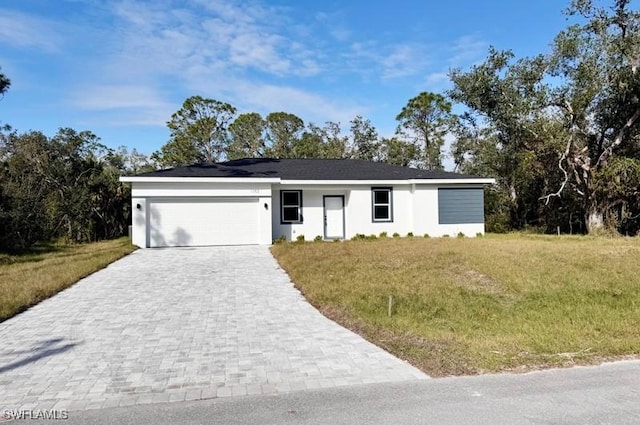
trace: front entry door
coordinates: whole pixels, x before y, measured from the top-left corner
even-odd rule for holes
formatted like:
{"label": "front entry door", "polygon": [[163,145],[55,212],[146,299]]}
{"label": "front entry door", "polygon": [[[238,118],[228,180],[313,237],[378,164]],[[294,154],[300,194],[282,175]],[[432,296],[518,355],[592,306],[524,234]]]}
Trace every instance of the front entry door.
{"label": "front entry door", "polygon": [[344,219],[344,196],[323,196],[324,208],[324,239],[343,239],[345,230]]}

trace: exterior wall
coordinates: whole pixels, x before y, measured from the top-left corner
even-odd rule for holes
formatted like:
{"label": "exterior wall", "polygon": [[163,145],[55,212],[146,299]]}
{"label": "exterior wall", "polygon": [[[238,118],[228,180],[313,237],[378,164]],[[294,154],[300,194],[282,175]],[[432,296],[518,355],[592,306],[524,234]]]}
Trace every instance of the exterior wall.
{"label": "exterior wall", "polygon": [[147,212],[148,208],[146,198],[132,197],[132,244],[142,248],[146,247]]}
{"label": "exterior wall", "polygon": [[[346,213],[346,220],[347,238],[350,238],[357,234],[362,234],[369,235],[373,234],[378,235],[382,232],[387,232],[388,236],[392,236],[395,232],[405,237],[408,232],[412,231],[413,213],[412,207],[413,201],[411,191],[411,185],[406,184],[404,185],[365,185],[352,188]],[[374,222],[372,215],[372,187],[392,187],[392,222]]]}
{"label": "exterior wall", "polygon": [[268,183],[236,183],[190,182],[186,183],[164,182],[134,182],[132,185],[132,197],[142,197],[146,198],[153,197],[235,197],[241,196],[248,197],[271,197],[271,185]]}
{"label": "exterior wall", "polygon": [[414,232],[415,236],[421,236],[428,234],[431,236],[442,236],[438,223],[438,197],[437,186],[425,185],[415,185],[413,189],[413,204]]}
{"label": "exterior wall", "polygon": [[143,248],[148,247],[147,231],[149,224],[149,204],[152,199],[215,197],[228,198],[245,197],[258,199],[260,214],[259,218],[260,244],[269,245],[272,241],[272,228],[271,224],[272,216],[271,183],[229,183],[195,182],[176,183],[160,182],[132,182],[132,244]]}
{"label": "exterior wall", "polygon": [[[143,248],[148,245],[147,235],[149,203],[152,199],[214,197],[226,198],[245,197],[258,199],[260,213],[259,218],[260,244],[271,244],[272,240],[283,236],[288,240],[294,240],[300,235],[304,235],[306,240],[311,240],[318,236],[324,237],[324,216],[323,195],[344,195],[345,238],[352,238],[355,234],[376,235],[386,231],[389,236],[397,233],[404,237],[410,232],[417,236],[428,234],[435,237],[444,235],[455,236],[460,232],[471,237],[484,232],[484,223],[452,224],[439,224],[438,201],[438,187],[460,187],[477,188],[478,185],[407,184],[362,184],[338,185],[296,184],[227,182],[132,182],[132,243]],[[280,190],[302,190],[303,224],[281,224]],[[392,187],[392,222],[372,222],[372,187]]]}
{"label": "exterior wall", "polygon": [[[373,234],[378,235],[382,232],[387,232],[389,236],[396,232],[404,237],[410,231],[413,213],[411,188],[409,184],[392,186],[392,193],[393,222],[372,222],[372,197],[371,188],[380,186],[389,187],[389,185],[299,185],[273,184],[273,210],[272,223],[274,240],[283,236],[288,240],[294,240],[300,235],[304,235],[306,240],[311,240],[318,236],[324,237],[324,215],[323,196],[334,195],[344,195],[345,207],[345,238],[349,239],[359,233],[368,235]],[[303,223],[281,224],[280,201],[280,190],[302,190],[302,203]]]}
{"label": "exterior wall", "polygon": [[[348,190],[344,187],[309,185],[307,186],[274,184],[272,188],[272,200],[273,204],[272,225],[272,230],[273,238],[277,239],[283,236],[288,240],[295,240],[300,235],[304,235],[306,240],[312,240],[317,236],[324,237],[324,211],[323,196],[332,195],[341,195],[345,197],[345,209],[348,202]],[[280,190],[302,190],[302,205],[303,223],[281,223],[280,198]]]}

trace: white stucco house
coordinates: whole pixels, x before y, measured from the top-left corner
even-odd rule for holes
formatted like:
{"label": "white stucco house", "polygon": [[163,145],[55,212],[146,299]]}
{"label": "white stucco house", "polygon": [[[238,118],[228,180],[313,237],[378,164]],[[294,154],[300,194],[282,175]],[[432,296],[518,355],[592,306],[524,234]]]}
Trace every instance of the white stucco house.
{"label": "white stucco house", "polygon": [[350,238],[357,234],[407,234],[436,236],[449,235],[454,236],[461,232],[468,236],[484,233],[484,216],[483,185],[495,183],[493,179],[482,178],[441,171],[429,171],[358,160],[334,159],[260,159],[235,160],[222,163],[179,167],[119,178],[132,185],[132,243],[143,248],[154,247],[259,244],[271,244],[273,240],[283,237],[293,241],[301,234],[309,241],[320,235],[324,240]]}

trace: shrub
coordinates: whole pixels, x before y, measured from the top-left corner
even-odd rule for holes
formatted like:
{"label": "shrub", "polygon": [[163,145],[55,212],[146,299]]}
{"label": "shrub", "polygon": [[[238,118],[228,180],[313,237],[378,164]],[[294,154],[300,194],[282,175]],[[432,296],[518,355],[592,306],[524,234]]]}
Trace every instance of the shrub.
{"label": "shrub", "polygon": [[299,242],[305,242],[305,236],[301,234],[296,237],[296,241]]}
{"label": "shrub", "polygon": [[447,234],[445,234],[441,236],[443,237],[441,238],[447,238],[451,237]]}
{"label": "shrub", "polygon": [[335,238],[337,239],[333,239],[333,242],[341,242],[342,240],[343,239]]}
{"label": "shrub", "polygon": [[272,242],[275,244],[285,243],[287,241],[285,236],[283,235],[280,236]]}
{"label": "shrub", "polygon": [[376,240],[377,238],[378,237],[374,234],[372,234],[368,236],[365,238],[368,240]]}
{"label": "shrub", "polygon": [[457,237],[458,238],[465,238],[465,234],[462,232],[458,232]]}
{"label": "shrub", "polygon": [[505,213],[496,213],[487,215],[485,222],[485,227],[487,232],[494,233],[506,233],[512,230],[511,221],[509,214]]}
{"label": "shrub", "polygon": [[351,240],[355,241],[356,240],[362,240],[366,239],[366,235],[358,233],[351,238]]}
{"label": "shrub", "polygon": [[407,235],[408,238],[413,238],[414,236],[413,232],[409,232]]}
{"label": "shrub", "polygon": [[314,242],[322,242],[323,240],[322,236],[318,235],[314,238]]}
{"label": "shrub", "polygon": [[381,238],[387,238],[388,236],[387,232],[384,232],[384,231],[380,233],[379,236]]}
{"label": "shrub", "polygon": [[482,238],[484,236],[483,233],[479,232],[476,233],[476,238]]}
{"label": "shrub", "polygon": [[399,238],[400,236],[400,234],[396,232],[394,233],[393,233],[392,237],[395,238]]}
{"label": "shrub", "polygon": [[423,237],[426,238],[430,238],[430,235],[427,233],[425,233]]}

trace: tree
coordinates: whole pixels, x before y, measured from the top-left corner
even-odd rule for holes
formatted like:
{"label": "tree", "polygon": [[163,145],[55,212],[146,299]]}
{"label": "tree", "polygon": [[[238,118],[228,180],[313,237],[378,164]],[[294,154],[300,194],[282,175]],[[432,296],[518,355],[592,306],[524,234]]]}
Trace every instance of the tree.
{"label": "tree", "polygon": [[353,158],[371,161],[375,160],[378,154],[379,148],[379,138],[378,133],[375,128],[368,119],[366,120],[361,116],[357,115],[351,122],[351,135],[353,151],[352,156]]}
{"label": "tree", "polygon": [[11,84],[10,80],[5,74],[1,72],[1,66],[0,69],[0,98],[4,95],[9,88]]}
{"label": "tree", "polygon": [[266,136],[269,146],[265,155],[280,158],[289,158],[293,157],[293,151],[294,145],[300,140],[300,134],[304,128],[304,123],[302,119],[292,114],[284,112],[275,112],[267,115],[266,120]]}
{"label": "tree", "polygon": [[0,135],[0,251],[14,251],[21,250],[43,240],[48,240],[52,237],[51,226],[53,219],[50,209],[50,202],[52,194],[52,186],[50,181],[42,178],[41,170],[49,167],[51,158],[47,153],[48,139],[43,133],[33,131],[19,136],[15,132]]}
{"label": "tree", "polygon": [[39,242],[46,242],[60,238],[72,242],[83,242],[125,235],[130,215],[130,188],[119,183],[118,177],[125,172],[121,155],[100,144],[98,138],[90,132],[78,132],[72,129],[60,129],[52,139],[39,132],[31,132],[20,135],[14,132],[0,136],[0,251],[17,251],[29,248]]}
{"label": "tree", "polygon": [[391,138],[382,138],[380,145],[380,160],[389,164],[403,166],[409,166],[412,162],[416,161],[419,155],[419,149],[414,143],[403,141],[395,137]]}
{"label": "tree", "polygon": [[[614,176],[607,170],[614,157],[628,157],[627,161],[617,161],[616,167],[626,164],[625,172],[615,178],[619,179],[634,175],[638,166],[639,156],[638,139],[640,135],[640,77],[638,69],[640,62],[640,13],[632,8],[629,0],[615,0],[612,8],[598,7],[591,0],[573,0],[568,10],[570,16],[579,16],[587,22],[571,26],[556,37],[551,58],[550,74],[564,82],[552,92],[552,102],[559,110],[568,133],[565,145],[560,154],[558,165],[564,176],[556,191],[546,195],[545,202],[561,196],[569,189],[573,189],[582,199],[587,229],[591,231],[601,229],[608,218],[618,221],[620,211],[614,208],[617,203],[602,197],[596,187],[607,187],[597,179],[609,179]],[[637,206],[640,201],[637,191],[633,203]],[[635,177],[631,177],[627,184],[633,184]]]}
{"label": "tree", "polygon": [[291,153],[291,157],[298,158],[332,158],[336,159],[348,157],[347,137],[341,135],[341,131],[339,123],[327,122],[323,128],[311,123],[307,126],[307,130],[303,132],[299,140],[294,143]]}
{"label": "tree", "polygon": [[491,49],[485,61],[466,72],[454,70],[451,75],[454,88],[448,93],[452,99],[468,109],[457,118],[452,130],[456,138],[453,147],[454,159],[459,172],[495,177],[498,184],[495,203],[496,211],[487,211],[490,218],[494,213],[500,216],[497,220],[517,229],[530,225],[548,225],[541,218],[539,211],[542,206],[538,200],[545,188],[552,187],[558,180],[554,157],[563,136],[562,125],[548,108],[548,87],[543,83],[548,64],[544,57],[514,61],[512,52]]}
{"label": "tree", "polygon": [[328,158],[337,159],[346,158],[348,155],[348,145],[347,147],[348,138],[341,134],[341,128],[339,123],[328,121],[323,128],[322,131],[324,146],[324,151],[321,158]]}
{"label": "tree", "polygon": [[632,9],[628,0],[614,0],[611,8],[598,7],[591,0],[573,0],[568,10],[570,16],[578,16],[581,22],[557,34],[549,54],[514,61],[511,53],[491,50],[486,61],[467,72],[457,70],[452,73],[454,87],[449,96],[468,107],[456,130],[457,140],[454,147],[457,163],[462,170],[483,169],[497,178],[504,199],[510,206],[512,224],[516,227],[530,225],[561,226],[570,230],[596,231],[604,226],[627,233],[636,233],[640,227],[640,191],[636,190],[640,163],[640,81],[637,74],[640,61],[640,13]]}
{"label": "tree", "polygon": [[296,158],[320,158],[324,157],[325,153],[324,138],[323,129],[310,122],[305,130],[302,134],[299,140],[296,141],[292,148],[291,157]]}
{"label": "tree", "polygon": [[419,164],[427,169],[442,169],[441,150],[444,143],[444,137],[448,130],[452,120],[451,105],[442,95],[428,92],[423,92],[409,100],[407,104],[396,118],[399,122],[397,133],[408,137],[421,151],[421,156]]}
{"label": "tree", "polygon": [[215,100],[203,98],[199,96],[192,96],[184,101],[181,109],[174,113],[167,125],[171,132],[171,138],[159,151],[153,154],[152,158],[162,166],[175,166],[188,165],[199,162],[210,163],[217,162],[228,149],[230,141],[228,128],[237,110],[232,105]]}
{"label": "tree", "polygon": [[229,131],[231,136],[231,143],[228,148],[227,159],[232,159],[260,157],[264,154],[265,144],[264,133],[266,123],[259,114],[254,112],[239,115],[229,127]]}
{"label": "tree", "polygon": [[155,171],[156,169],[147,156],[139,152],[134,147],[130,152],[126,146],[120,146],[115,150],[109,150],[105,158],[109,165],[121,171],[125,175],[134,175],[151,171]]}

